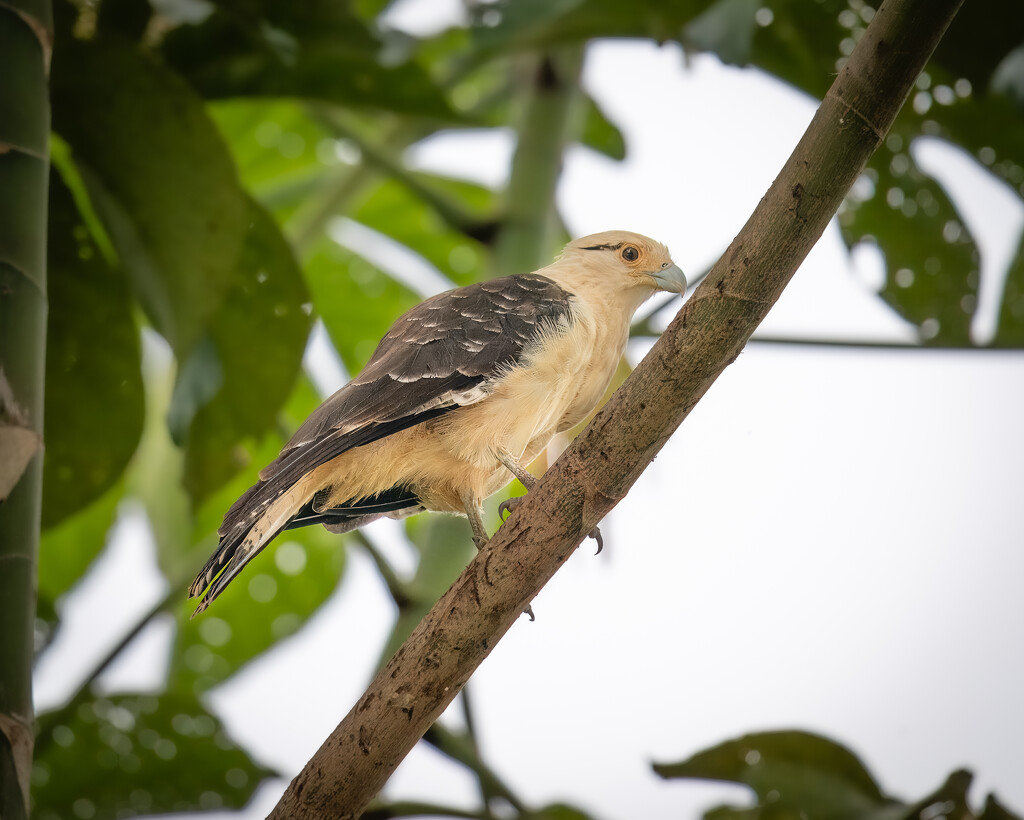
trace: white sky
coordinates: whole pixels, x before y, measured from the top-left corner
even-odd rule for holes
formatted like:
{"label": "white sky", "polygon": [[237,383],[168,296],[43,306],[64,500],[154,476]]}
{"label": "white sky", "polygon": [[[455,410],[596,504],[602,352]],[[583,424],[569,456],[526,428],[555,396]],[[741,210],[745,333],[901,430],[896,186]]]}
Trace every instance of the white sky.
{"label": "white sky", "polygon": [[[650,773],[649,761],[672,761],[747,731],[797,727],[821,732],[852,746],[890,794],[909,799],[922,798],[958,766],[975,770],[974,800],[993,788],[1017,812],[1024,811],[1024,709],[1022,554],[1020,524],[1024,443],[1024,355],[1001,353],[869,352],[751,345],[716,384],[604,526],[607,548],[598,558],[586,543],[534,602],[537,623],[520,620],[471,681],[487,761],[529,802],[574,802],[603,818],[690,819],[725,795],[741,802],[745,792],[721,786],[662,782]],[[724,68],[711,58],[697,58],[686,71],[676,47],[625,42],[598,44],[588,55],[585,84],[627,136],[631,158],[618,164],[580,148],[569,152],[558,201],[574,235],[615,227],[637,230],[667,242],[684,271],[700,272],[727,246],[776,174],[814,113],[813,102],[753,72]],[[214,692],[211,703],[237,737],[262,761],[295,773],[362,692],[393,619],[392,607],[366,558],[354,551],[341,589],[303,631]],[[143,522],[131,516],[93,574],[66,602],[64,631],[37,669],[39,705],[60,701],[79,674],[163,593]],[[852,268],[833,224],[762,327],[770,335],[909,340],[914,336],[870,290],[880,275],[873,252],[861,253]],[[980,335],[990,332],[999,279],[1024,218],[1019,200],[976,173],[959,153],[934,144],[920,147],[917,158],[956,194],[985,259]],[[463,134],[435,138],[412,154],[419,166],[488,180],[509,161],[508,138]],[[473,804],[473,781],[428,749],[416,749],[388,785],[389,796]],[[158,623],[105,680],[111,687],[151,685],[159,679],[170,628]],[[285,785],[266,785],[243,817],[264,817]],[[393,522],[380,522],[370,534],[397,549]]]}

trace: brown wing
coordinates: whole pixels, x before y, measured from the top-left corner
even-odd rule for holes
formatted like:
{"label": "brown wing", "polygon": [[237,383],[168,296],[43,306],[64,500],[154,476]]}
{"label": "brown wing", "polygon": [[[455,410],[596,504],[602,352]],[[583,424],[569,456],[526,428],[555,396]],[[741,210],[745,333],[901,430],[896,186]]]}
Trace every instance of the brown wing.
{"label": "brown wing", "polygon": [[[404,314],[383,338],[363,372],[320,405],[295,433],[276,460],[261,471],[259,480],[228,511],[220,528],[221,544],[192,584],[190,595],[200,594],[221,571],[264,509],[304,475],[350,449],[364,445],[457,408],[485,399],[498,375],[518,360],[543,330],[570,316],[572,296],[546,277],[532,274],[506,277],[433,296]],[[316,517],[300,516],[303,522],[315,523]],[[410,495],[409,504],[418,504],[418,499]]]}

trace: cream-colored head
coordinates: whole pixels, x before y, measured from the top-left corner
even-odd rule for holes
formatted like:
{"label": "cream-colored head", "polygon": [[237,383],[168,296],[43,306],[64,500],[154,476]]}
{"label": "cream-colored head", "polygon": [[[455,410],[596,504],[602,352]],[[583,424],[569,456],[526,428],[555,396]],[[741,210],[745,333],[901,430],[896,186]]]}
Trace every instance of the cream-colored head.
{"label": "cream-colored head", "polygon": [[652,293],[657,289],[681,294],[686,288],[685,276],[673,262],[665,245],[640,234],[626,231],[607,231],[576,239],[565,247],[558,261],[552,267],[569,274],[563,277],[570,285],[597,285],[647,289]]}

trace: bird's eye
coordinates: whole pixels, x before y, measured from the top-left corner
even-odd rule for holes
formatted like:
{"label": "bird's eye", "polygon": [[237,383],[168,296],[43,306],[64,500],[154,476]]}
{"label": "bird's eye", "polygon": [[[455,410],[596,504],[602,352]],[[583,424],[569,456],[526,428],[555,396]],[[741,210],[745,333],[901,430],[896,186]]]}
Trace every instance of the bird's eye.
{"label": "bird's eye", "polygon": [[626,246],[622,251],[621,255],[624,260],[628,262],[633,262],[637,260],[639,256],[639,252],[637,248],[633,246]]}

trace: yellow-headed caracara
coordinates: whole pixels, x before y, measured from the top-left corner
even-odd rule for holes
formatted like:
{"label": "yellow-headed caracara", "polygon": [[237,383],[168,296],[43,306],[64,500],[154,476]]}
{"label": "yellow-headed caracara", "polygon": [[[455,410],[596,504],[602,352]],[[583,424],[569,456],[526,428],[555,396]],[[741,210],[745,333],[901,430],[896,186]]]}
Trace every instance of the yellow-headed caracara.
{"label": "yellow-headed caracara", "polygon": [[230,507],[219,530],[220,544],[190,587],[190,597],[203,595],[196,612],[204,610],[255,555],[283,530],[317,523],[342,533],[384,516],[398,518],[426,509],[467,515],[478,547],[487,543],[480,504],[516,476],[529,487],[533,479],[525,469],[556,434],[575,426],[593,410],[604,393],[622,356],[634,311],[657,290],[682,293],[687,282],[663,245],[636,233],[612,231],[571,241],[556,262],[534,273],[504,277],[435,295],[401,316],[380,343],[364,370],[314,411],[271,464],[260,472],[259,481]]}

